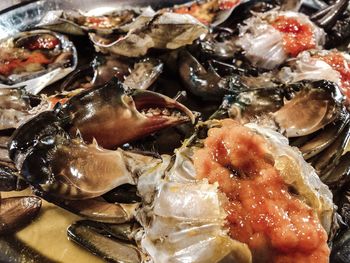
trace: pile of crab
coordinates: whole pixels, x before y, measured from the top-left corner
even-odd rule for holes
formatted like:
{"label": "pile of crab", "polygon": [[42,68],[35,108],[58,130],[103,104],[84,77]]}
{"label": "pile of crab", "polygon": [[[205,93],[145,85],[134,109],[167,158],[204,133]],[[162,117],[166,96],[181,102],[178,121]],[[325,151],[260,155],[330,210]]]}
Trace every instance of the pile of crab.
{"label": "pile of crab", "polygon": [[147,7],[124,8],[101,14],[59,10],[47,13],[35,29],[1,40],[0,47],[0,191],[20,191],[30,186],[33,195],[0,199],[0,235],[10,235],[29,224],[40,212],[41,198],[85,218],[67,227],[67,237],[108,262],[350,262],[350,112],[350,58],[346,44],[350,36],[350,16],[349,1],[254,1],[202,0],[158,10]]}

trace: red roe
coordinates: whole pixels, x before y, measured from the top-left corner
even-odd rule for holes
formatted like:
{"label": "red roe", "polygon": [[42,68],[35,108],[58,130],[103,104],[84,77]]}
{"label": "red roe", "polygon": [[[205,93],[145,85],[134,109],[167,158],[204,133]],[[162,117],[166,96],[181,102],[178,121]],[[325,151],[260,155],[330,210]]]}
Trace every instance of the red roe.
{"label": "red roe", "polygon": [[198,178],[207,178],[210,183],[218,182],[220,190],[227,196],[228,202],[223,206],[228,215],[227,219],[230,236],[235,239],[248,244],[252,252],[254,262],[295,263],[309,262],[326,263],[329,258],[329,249],[327,245],[327,234],[313,210],[290,192],[282,177],[276,169],[268,149],[268,142],[261,136],[231,120],[223,120],[221,128],[210,129],[203,148],[196,151],[194,155],[194,163]]}
{"label": "red roe", "polygon": [[26,45],[24,47],[30,50],[36,50],[40,49],[51,50],[55,48],[59,45],[59,41],[57,38],[50,36],[51,37],[44,36],[46,37],[38,36],[29,43]]}
{"label": "red roe", "polygon": [[350,64],[340,52],[332,51],[332,52],[322,55],[318,54],[313,56],[313,57],[318,58],[322,60],[328,64],[335,70],[340,73],[341,83],[341,88],[343,92],[343,93],[347,98],[349,102],[350,100]]}
{"label": "red roe", "polygon": [[19,59],[17,58],[8,59],[1,61],[0,59],[0,75],[6,76],[6,77],[14,73],[19,70],[24,70],[24,68],[30,66],[28,65],[35,64],[46,65],[52,62],[51,61],[50,59],[49,59],[43,54],[39,52],[33,52],[33,53],[28,56],[29,57]]}
{"label": "red roe", "polygon": [[233,8],[239,4],[240,2],[240,0],[219,0],[219,6],[221,10],[227,10]]}
{"label": "red roe", "polygon": [[315,48],[316,46],[311,25],[309,24],[304,24],[300,23],[297,19],[284,16],[278,16],[271,24],[274,28],[283,33],[283,43],[285,51],[292,57],[296,57],[300,52],[311,49]]}

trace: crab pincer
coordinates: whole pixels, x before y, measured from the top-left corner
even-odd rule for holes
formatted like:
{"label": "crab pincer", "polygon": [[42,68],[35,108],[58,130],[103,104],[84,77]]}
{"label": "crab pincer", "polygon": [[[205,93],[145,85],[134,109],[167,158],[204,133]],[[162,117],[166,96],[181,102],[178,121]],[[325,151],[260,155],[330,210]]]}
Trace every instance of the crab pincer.
{"label": "crab pincer", "polygon": [[113,81],[103,86],[96,87],[71,98],[64,106],[53,111],[47,111],[40,114],[26,123],[16,130],[9,144],[10,157],[15,163],[25,180],[38,189],[66,199],[87,199],[100,196],[118,186],[125,184],[136,184],[131,169],[137,158],[126,153],[121,149],[113,150],[125,143],[153,133],[161,129],[189,121],[194,121],[194,116],[191,111],[181,104],[165,96],[150,91],[140,90],[125,91],[119,82]]}

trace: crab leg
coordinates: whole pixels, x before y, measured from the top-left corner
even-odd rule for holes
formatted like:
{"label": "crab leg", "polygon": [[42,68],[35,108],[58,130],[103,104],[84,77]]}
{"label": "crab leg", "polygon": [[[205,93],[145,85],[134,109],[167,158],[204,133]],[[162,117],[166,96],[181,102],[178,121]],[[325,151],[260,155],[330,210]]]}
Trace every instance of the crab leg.
{"label": "crab leg", "polygon": [[338,0],[337,2],[332,5],[325,8],[317,12],[310,17],[310,19],[318,25],[326,30],[331,29],[335,24],[339,18],[346,10],[349,4],[349,0]]}
{"label": "crab leg", "polygon": [[10,167],[3,165],[0,164],[0,191],[20,191],[26,188],[28,185],[25,181],[19,178],[19,176],[18,172],[14,169]]}
{"label": "crab leg", "polygon": [[0,201],[0,235],[7,234],[14,232],[22,228],[31,222],[38,214],[40,210],[41,206],[41,200],[39,197],[31,196],[25,197],[17,197],[5,198]]}
{"label": "crab leg", "polygon": [[47,201],[55,204],[73,213],[83,217],[87,219],[97,221],[97,222],[112,223],[118,224],[130,221],[134,217],[135,211],[139,206],[139,203],[131,204],[127,204],[109,203],[101,199],[97,198],[82,200],[66,200],[62,201],[62,199],[51,195],[48,193],[37,190],[33,190],[37,196],[39,196]]}
{"label": "crab leg", "polygon": [[99,256],[103,258],[109,262],[123,262],[136,263],[141,262],[141,254],[139,250],[134,246],[129,244],[124,243],[115,239],[111,239],[97,232],[94,228],[90,226],[84,225],[84,222],[79,221],[72,225],[68,229],[68,237],[75,242],[91,251],[94,254]]}

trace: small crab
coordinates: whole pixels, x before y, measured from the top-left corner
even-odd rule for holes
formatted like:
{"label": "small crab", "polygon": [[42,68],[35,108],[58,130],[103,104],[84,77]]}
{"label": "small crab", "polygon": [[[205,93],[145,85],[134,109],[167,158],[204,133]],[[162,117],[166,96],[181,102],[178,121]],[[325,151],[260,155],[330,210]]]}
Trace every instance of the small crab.
{"label": "small crab", "polygon": [[[288,146],[287,140],[276,132],[251,124],[243,126],[232,120],[213,120],[199,125],[197,131],[174,155],[151,156],[127,151],[121,149],[111,150],[102,149],[96,143],[86,144],[80,139],[72,139],[51,113],[47,113],[51,116],[40,116],[24,125],[15,133],[10,144],[11,156],[20,170],[23,178],[33,186],[37,194],[50,201],[93,221],[81,221],[68,227],[68,236],[74,241],[110,261],[145,262],[181,262],[185,260],[192,262],[232,260],[236,262],[250,262],[261,254],[265,257],[277,250],[274,260],[296,256],[312,260],[316,254],[322,262],[328,261],[329,251],[326,241],[331,228],[334,210],[331,191],[319,179],[313,168],[304,161],[300,153]],[[313,225],[305,234],[314,240],[315,245],[306,252],[302,249],[305,241],[302,237],[297,245],[291,245],[290,250],[282,249],[284,243],[275,242],[272,248],[268,246],[257,247],[236,231],[234,222],[239,219],[239,211],[252,217],[245,219],[242,231],[248,231],[250,224],[255,224],[253,206],[247,205],[253,197],[236,196],[237,192],[233,191],[234,184],[245,184],[251,185],[270,182],[276,187],[273,196],[267,197],[268,190],[260,195],[272,201],[280,200],[293,203],[298,209],[283,207],[296,216],[289,218],[296,228],[301,227],[297,218],[308,218],[307,223]],[[127,204],[109,203],[100,198],[105,192],[122,187],[126,184],[136,185],[137,194],[141,199]],[[21,136],[30,128],[36,135],[34,140]],[[257,227],[256,232],[266,235],[267,240],[273,237]],[[278,236],[280,229],[265,225]],[[121,239],[131,240],[132,244],[124,244]],[[39,160],[42,164],[39,173],[36,167]],[[84,163],[83,169],[79,168],[78,163]],[[267,212],[266,216],[273,216],[273,212]],[[249,156],[248,161],[239,156]],[[271,169],[265,175],[264,169]],[[244,206],[244,210],[239,210],[239,206]],[[234,144],[228,144],[232,138]],[[316,235],[309,236],[316,230]],[[294,252],[299,249],[304,252]],[[33,142],[24,142],[29,139]]]}

